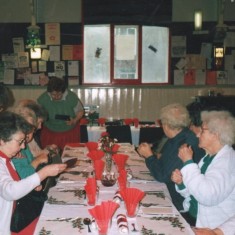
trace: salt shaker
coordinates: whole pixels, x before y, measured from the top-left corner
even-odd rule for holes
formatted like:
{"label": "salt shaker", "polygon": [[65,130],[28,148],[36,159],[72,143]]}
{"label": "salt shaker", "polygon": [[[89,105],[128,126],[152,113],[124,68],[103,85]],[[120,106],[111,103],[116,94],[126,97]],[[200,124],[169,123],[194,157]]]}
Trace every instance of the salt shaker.
{"label": "salt shaker", "polygon": [[128,228],[128,224],[127,220],[126,215],[122,214],[118,214],[117,216],[117,220],[118,230],[120,234],[128,234],[129,230]]}
{"label": "salt shaker", "polygon": [[114,196],[113,199],[113,201],[119,204],[120,204],[122,200],[121,195],[119,192],[120,191],[117,191]]}

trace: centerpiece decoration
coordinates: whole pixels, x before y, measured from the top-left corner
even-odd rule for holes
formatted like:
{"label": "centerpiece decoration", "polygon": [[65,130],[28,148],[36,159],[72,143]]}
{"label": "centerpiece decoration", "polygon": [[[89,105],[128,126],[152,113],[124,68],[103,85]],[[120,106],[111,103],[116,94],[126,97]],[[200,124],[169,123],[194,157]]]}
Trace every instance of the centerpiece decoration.
{"label": "centerpiece decoration", "polygon": [[90,126],[93,126],[95,122],[95,119],[96,121],[99,117],[99,112],[98,114],[95,110],[91,110],[90,112],[89,110],[88,117]]}
{"label": "centerpiece decoration", "polygon": [[117,143],[117,139],[114,138],[114,139],[111,138],[108,132],[103,132],[101,135],[101,137],[98,142],[98,149],[102,150],[105,154],[105,161],[106,165],[105,168],[107,173],[110,173],[112,168],[112,161],[113,163],[112,156],[115,152],[116,153],[119,147],[119,145],[115,143]]}
{"label": "centerpiece decoration", "polygon": [[111,138],[108,132],[103,132],[101,135],[101,137],[98,142],[98,149],[102,150],[105,154],[105,166],[101,182],[106,186],[111,186],[116,183],[116,178],[114,172],[112,172],[112,166],[113,162],[112,155],[116,153],[119,147],[119,146],[117,143],[117,139],[113,138]]}

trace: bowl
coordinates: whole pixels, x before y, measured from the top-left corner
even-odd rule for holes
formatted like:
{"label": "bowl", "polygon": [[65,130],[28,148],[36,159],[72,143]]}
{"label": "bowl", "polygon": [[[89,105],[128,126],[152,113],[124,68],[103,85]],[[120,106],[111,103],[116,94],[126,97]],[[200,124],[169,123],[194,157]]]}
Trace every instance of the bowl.
{"label": "bowl", "polygon": [[111,174],[107,173],[109,174],[105,173],[107,174],[103,174],[101,180],[102,185],[107,187],[111,187],[111,186],[115,185],[115,184],[117,180],[114,174],[115,173],[109,173]]}

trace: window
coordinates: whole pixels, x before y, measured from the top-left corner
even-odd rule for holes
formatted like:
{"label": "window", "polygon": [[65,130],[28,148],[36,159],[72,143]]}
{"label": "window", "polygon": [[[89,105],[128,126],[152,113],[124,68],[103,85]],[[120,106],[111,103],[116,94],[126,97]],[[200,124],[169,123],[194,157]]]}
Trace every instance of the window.
{"label": "window", "polygon": [[84,74],[83,83],[86,84],[130,84],[128,85],[135,84],[161,84],[168,83],[169,79],[169,29],[164,27],[129,25],[84,25]]}
{"label": "window", "polygon": [[100,25],[96,26],[85,26],[84,29],[84,83],[105,84],[110,83],[110,29],[110,25]]}
{"label": "window", "polygon": [[114,79],[138,79],[138,45],[139,45],[138,38],[138,26],[114,26],[114,75]]}

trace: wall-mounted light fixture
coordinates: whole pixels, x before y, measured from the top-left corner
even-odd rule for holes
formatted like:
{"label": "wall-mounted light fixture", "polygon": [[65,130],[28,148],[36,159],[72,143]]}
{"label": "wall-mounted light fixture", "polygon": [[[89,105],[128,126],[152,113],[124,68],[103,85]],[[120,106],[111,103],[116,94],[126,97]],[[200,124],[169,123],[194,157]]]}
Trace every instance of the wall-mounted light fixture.
{"label": "wall-mounted light fixture", "polygon": [[215,45],[214,48],[214,69],[217,70],[223,70],[224,66],[224,56],[225,52],[224,47],[219,45],[220,46]]}
{"label": "wall-mounted light fixture", "polygon": [[30,51],[30,58],[33,59],[41,59],[41,48],[39,48],[33,47],[35,48],[31,48]]}
{"label": "wall-mounted light fixture", "polygon": [[202,11],[200,10],[196,10],[194,13],[194,27],[196,31],[201,30],[202,28]]}

